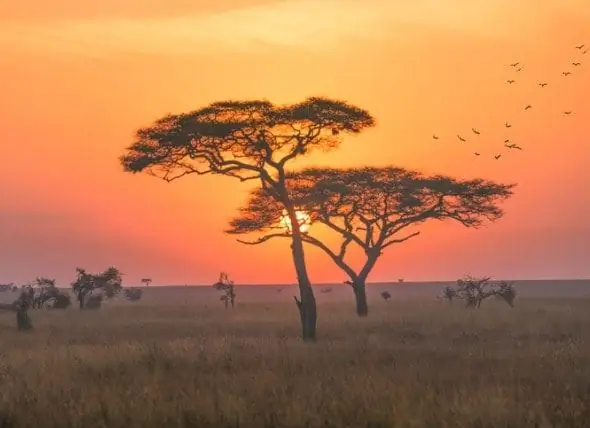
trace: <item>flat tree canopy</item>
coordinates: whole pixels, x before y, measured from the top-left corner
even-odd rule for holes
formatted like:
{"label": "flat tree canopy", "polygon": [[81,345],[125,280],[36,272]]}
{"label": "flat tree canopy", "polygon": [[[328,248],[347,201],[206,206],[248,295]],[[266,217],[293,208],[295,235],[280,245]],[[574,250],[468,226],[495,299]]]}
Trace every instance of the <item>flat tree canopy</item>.
{"label": "flat tree canopy", "polygon": [[278,106],[264,100],[248,101],[221,101],[188,113],[168,115],[156,121],[152,126],[140,129],[136,132],[136,140],[127,150],[121,161],[126,171],[134,173],[144,171],[168,181],[176,179],[188,174],[218,174],[235,177],[241,180],[261,179],[265,185],[281,180],[286,162],[315,149],[325,149],[337,147],[345,133],[358,133],[368,127],[374,126],[374,120],[368,112],[345,102],[321,97],[311,97],[300,103],[283,106]]}
{"label": "flat tree canopy", "polygon": [[[503,211],[498,204],[512,195],[513,184],[500,184],[484,179],[461,180],[441,175],[428,176],[418,172],[391,166],[341,169],[331,168],[310,168],[287,174],[287,186],[292,199],[299,210],[306,212],[313,222],[320,223],[340,235],[342,240],[338,249],[329,248],[309,231],[302,236],[303,241],[320,248],[350,277],[353,289],[364,297],[364,288],[367,277],[379,257],[387,247],[407,240],[418,235],[421,231],[411,230],[428,220],[454,220],[467,227],[477,228],[486,221],[495,221],[503,216]],[[282,207],[273,200],[264,189],[254,189],[237,217],[232,220],[227,234],[246,234],[255,233],[260,236],[253,241],[239,241],[251,244],[258,244],[274,238],[289,236],[290,232],[281,225]],[[361,246],[366,256],[365,262],[360,270],[354,270],[345,259],[350,244]]]}

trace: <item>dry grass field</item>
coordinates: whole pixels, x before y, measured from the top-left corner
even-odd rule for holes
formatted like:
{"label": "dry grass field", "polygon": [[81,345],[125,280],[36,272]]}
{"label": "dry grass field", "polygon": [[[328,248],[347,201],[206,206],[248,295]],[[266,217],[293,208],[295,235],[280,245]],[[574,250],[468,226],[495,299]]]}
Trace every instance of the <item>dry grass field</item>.
{"label": "dry grass field", "polygon": [[28,428],[101,427],[217,427],[589,427],[590,420],[590,299],[583,296],[560,298],[521,297],[513,309],[498,301],[486,301],[480,311],[464,309],[458,302],[451,305],[427,296],[405,296],[393,291],[394,299],[387,303],[377,298],[378,290],[370,290],[371,315],[366,319],[356,318],[349,288],[334,288],[334,293],[317,293],[319,308],[319,342],[311,345],[300,342],[297,315],[290,289],[241,292],[238,287],[238,306],[233,310],[224,310],[214,291],[180,287],[168,289],[149,289],[141,302],[112,301],[99,311],[33,311],[34,332],[16,333],[12,314],[0,314],[0,427]]}

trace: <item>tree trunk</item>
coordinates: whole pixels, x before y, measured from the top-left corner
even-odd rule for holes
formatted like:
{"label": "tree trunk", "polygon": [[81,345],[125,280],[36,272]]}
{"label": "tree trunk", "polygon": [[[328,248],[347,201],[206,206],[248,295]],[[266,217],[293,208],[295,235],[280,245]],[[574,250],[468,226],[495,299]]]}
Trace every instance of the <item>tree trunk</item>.
{"label": "tree trunk", "polygon": [[[316,301],[306,267],[302,239],[297,233],[293,233],[291,248],[295,268],[300,292],[300,299],[295,298],[296,304],[300,314],[302,330],[302,338],[304,342],[314,342],[316,339],[317,317],[317,310]],[[297,224],[295,216],[293,214],[292,224]]]}
{"label": "tree trunk", "polygon": [[79,292],[78,296],[79,304],[79,308],[80,310],[84,310],[85,308],[85,301],[86,293],[80,292]]}
{"label": "tree trunk", "polygon": [[17,329],[20,331],[30,330],[32,328],[32,324],[29,316],[28,315],[27,307],[21,303],[19,303],[16,308],[16,319]]}
{"label": "tree trunk", "polygon": [[360,317],[367,317],[369,312],[368,307],[366,292],[366,288],[365,279],[361,278],[357,278],[351,282],[351,286],[353,290],[355,298],[357,315]]}

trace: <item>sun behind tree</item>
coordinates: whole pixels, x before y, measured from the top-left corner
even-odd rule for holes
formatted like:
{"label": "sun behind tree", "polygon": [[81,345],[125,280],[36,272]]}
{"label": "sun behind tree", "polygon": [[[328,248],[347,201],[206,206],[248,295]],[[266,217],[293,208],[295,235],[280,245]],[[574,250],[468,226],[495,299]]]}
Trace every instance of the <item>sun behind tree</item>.
{"label": "sun behind tree", "polygon": [[[305,211],[297,210],[296,215],[299,225],[300,232],[304,234],[308,232],[311,226],[312,222],[311,216]],[[289,234],[292,230],[292,225],[290,219],[286,210],[283,210],[282,215],[280,221],[280,227],[284,228]]]}

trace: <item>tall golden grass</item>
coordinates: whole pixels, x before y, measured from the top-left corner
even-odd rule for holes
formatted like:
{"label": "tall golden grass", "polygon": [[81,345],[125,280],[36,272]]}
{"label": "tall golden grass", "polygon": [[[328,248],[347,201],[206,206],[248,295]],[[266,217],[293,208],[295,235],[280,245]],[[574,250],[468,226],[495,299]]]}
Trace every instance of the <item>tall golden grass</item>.
{"label": "tall golden grass", "polygon": [[170,297],[163,305],[152,302],[111,304],[97,311],[34,311],[34,332],[16,333],[12,314],[0,314],[0,427],[38,428],[91,427],[220,427],[589,427],[590,422],[590,300],[519,300],[513,309],[500,302],[486,301],[480,311],[440,301],[414,300],[385,302],[374,300],[368,319],[356,318],[352,302],[320,302],[319,342],[312,345],[301,343],[296,308],[291,302],[239,303],[235,310],[224,310],[218,301],[185,303],[180,296],[176,305]]}

